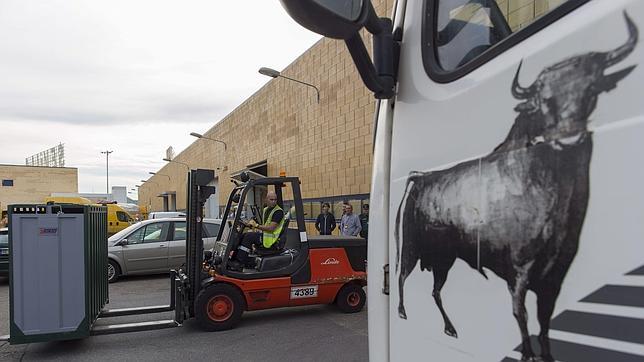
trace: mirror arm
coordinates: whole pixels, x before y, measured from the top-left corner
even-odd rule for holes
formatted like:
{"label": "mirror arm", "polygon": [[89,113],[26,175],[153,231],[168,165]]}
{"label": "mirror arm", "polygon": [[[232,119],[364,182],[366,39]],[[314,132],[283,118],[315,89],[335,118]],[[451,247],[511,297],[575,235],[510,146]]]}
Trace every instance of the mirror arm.
{"label": "mirror arm", "polygon": [[375,10],[371,1],[368,1],[367,10],[366,21],[363,26],[372,34],[376,35],[386,31],[386,27],[381,23],[381,19],[378,16]]}
{"label": "mirror arm", "polygon": [[360,75],[367,88],[373,92],[376,99],[385,99],[390,98],[394,95],[395,75],[394,66],[395,46],[392,31],[393,26],[391,20],[386,18],[379,18],[376,16],[372,6],[370,6],[368,20],[365,26],[368,31],[373,34],[373,46],[374,60],[372,61],[359,33],[357,32],[350,38],[345,40],[346,45]]}
{"label": "mirror arm", "polygon": [[383,30],[381,33],[373,35],[373,44],[374,64],[380,78],[384,78],[383,82],[387,88],[391,90],[393,97],[393,88],[395,83],[394,60],[395,53],[394,48],[396,44],[393,39],[393,25],[391,20],[386,18],[381,18],[379,21]]}

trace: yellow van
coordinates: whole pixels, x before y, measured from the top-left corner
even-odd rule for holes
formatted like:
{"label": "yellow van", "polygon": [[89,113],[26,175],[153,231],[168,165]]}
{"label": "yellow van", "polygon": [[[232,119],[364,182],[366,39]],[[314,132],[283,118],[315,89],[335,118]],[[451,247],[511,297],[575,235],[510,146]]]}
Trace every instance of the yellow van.
{"label": "yellow van", "polygon": [[90,204],[94,203],[90,200],[86,198],[78,196],[56,196],[54,197],[46,197],[44,201],[46,203],[52,202],[53,203],[61,203],[82,204]]}
{"label": "yellow van", "polygon": [[[108,237],[122,230],[135,223],[135,221],[131,214],[119,205],[115,203],[101,203],[107,207],[107,224]],[[95,204],[90,200],[84,197],[72,196],[57,196],[55,197],[46,197],[44,201],[46,203],[50,202],[57,203],[90,204]]]}
{"label": "yellow van", "polygon": [[128,227],[136,222],[132,216],[124,209],[118,204],[113,203],[111,204],[104,204],[108,209],[107,213],[108,217],[108,235],[110,236]]}

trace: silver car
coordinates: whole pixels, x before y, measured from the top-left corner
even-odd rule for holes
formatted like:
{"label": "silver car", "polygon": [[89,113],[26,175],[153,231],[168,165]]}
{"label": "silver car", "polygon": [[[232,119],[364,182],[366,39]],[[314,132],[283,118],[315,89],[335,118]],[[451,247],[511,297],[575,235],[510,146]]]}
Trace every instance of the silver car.
{"label": "silver car", "polygon": [[[185,261],[186,222],[185,218],[162,218],[139,222],[115,234],[108,239],[108,282],[114,282],[122,275],[166,273],[171,269],[178,269]],[[204,249],[212,248],[221,223],[220,219],[204,219],[204,228],[202,232],[204,243]]]}

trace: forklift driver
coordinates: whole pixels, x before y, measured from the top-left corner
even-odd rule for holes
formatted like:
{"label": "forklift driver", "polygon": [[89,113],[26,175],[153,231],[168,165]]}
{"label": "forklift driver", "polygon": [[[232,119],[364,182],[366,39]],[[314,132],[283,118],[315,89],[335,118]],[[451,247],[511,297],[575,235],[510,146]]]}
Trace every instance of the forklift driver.
{"label": "forklift driver", "polygon": [[260,232],[248,232],[243,235],[240,245],[235,254],[235,258],[229,264],[230,269],[240,271],[245,267],[250,268],[254,268],[254,260],[249,257],[253,246],[257,248],[270,249],[277,243],[284,224],[284,211],[277,203],[277,194],[274,192],[268,192],[267,197],[267,206],[263,210],[262,216],[263,224],[259,225],[254,219],[247,222],[247,226],[257,229]]}

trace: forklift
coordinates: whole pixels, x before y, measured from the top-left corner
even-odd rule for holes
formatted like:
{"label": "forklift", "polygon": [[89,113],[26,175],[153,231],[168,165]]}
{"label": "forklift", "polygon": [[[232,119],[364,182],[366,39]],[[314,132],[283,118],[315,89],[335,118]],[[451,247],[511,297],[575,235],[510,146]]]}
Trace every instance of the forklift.
{"label": "forklift", "polygon": [[[366,240],[359,237],[331,236],[309,236],[306,231],[299,179],[295,177],[267,177],[251,180],[248,174],[242,173],[229,195],[222,219],[222,223],[213,248],[203,251],[203,211],[206,200],[215,193],[215,187],[210,186],[216,176],[213,170],[197,169],[189,171],[187,186],[187,211],[186,262],[182,268],[170,273],[170,305],[112,309],[101,309],[108,301],[107,280],[93,293],[79,299],[85,319],[76,326],[61,328],[47,326],[49,333],[40,333],[38,328],[25,331],[13,323],[13,310],[11,336],[0,336],[0,340],[15,344],[84,338],[88,336],[131,332],[178,327],[187,319],[195,318],[199,326],[208,331],[226,330],[235,327],[240,321],[244,311],[319,304],[335,304],[342,312],[353,313],[362,310],[366,300],[364,289],[367,283],[366,262]],[[250,231],[249,222],[251,218],[262,224],[261,198],[269,192],[276,192],[278,205],[284,210],[282,231],[274,248],[268,249],[259,248],[251,254],[255,262],[255,267],[233,270],[229,266],[245,232]],[[174,311],[173,319],[119,324],[94,323],[112,317],[160,313]],[[107,272],[106,258],[97,257],[90,272],[101,281],[101,271]],[[58,310],[49,315],[44,314],[35,319],[34,324],[59,318]],[[91,255],[107,251],[107,243],[97,242],[96,250]],[[70,211],[77,209],[79,205],[46,205]],[[15,211],[30,213],[35,207],[23,207]],[[37,206],[40,213],[45,214],[45,206]],[[80,278],[78,284],[83,284],[84,278]]]}
{"label": "forklift", "polygon": [[[191,170],[188,177],[186,263],[184,268],[173,274],[177,324],[188,318],[196,318],[199,326],[208,331],[226,330],[238,325],[244,311],[319,304],[334,304],[344,313],[354,313],[362,310],[366,300],[364,289],[367,283],[366,265],[367,241],[359,237],[335,236],[309,236],[306,231],[299,179],[295,177],[265,177],[251,180],[247,173],[240,173],[240,181],[232,180],[235,184],[228,198],[222,218],[222,223],[213,250],[203,250],[202,229],[204,203],[215,191],[214,186],[208,186],[215,178],[214,170]],[[265,195],[268,191],[276,192],[278,205],[284,210],[284,224],[276,247],[269,249],[260,248],[254,251],[255,267],[241,270],[232,270],[229,266],[245,232],[249,231],[249,220],[254,219],[257,223],[262,224],[261,201],[259,195]],[[285,200],[286,195],[292,199],[291,203]]]}

